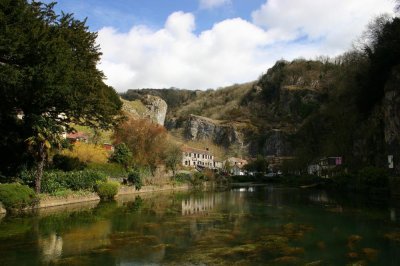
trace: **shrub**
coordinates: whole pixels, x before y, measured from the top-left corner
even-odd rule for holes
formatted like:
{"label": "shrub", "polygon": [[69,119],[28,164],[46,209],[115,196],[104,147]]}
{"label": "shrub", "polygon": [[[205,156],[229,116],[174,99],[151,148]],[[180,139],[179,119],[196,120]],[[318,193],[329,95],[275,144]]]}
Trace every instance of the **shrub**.
{"label": "shrub", "polygon": [[80,161],[78,157],[72,157],[65,155],[60,154],[56,154],[53,158],[53,164],[54,168],[59,169],[65,171],[82,170],[86,167],[85,163]]}
{"label": "shrub", "polygon": [[174,177],[177,182],[182,183],[189,182],[191,178],[192,177],[188,174],[184,173],[179,173],[174,176],[176,177]]}
{"label": "shrub", "polygon": [[[72,171],[68,172],[56,171],[48,171],[43,173],[42,182],[41,193],[54,193],[61,190],[68,189],[75,191],[81,190],[85,190],[94,191],[97,182],[106,181],[108,176],[100,172],[91,170],[85,170],[81,171]],[[23,180],[34,180],[34,173],[30,172],[24,172]]]}
{"label": "shrub", "polygon": [[99,182],[96,186],[96,191],[99,196],[102,200],[110,200],[114,198],[117,195],[119,187],[119,183],[110,181],[106,182]]}
{"label": "shrub", "polygon": [[110,156],[109,161],[117,163],[123,166],[127,169],[131,163],[133,158],[132,152],[129,149],[125,143],[121,143],[117,145],[116,144],[114,153]]}
{"label": "shrub", "polygon": [[126,169],[121,165],[114,163],[89,163],[87,167],[89,169],[95,171],[101,172],[105,174],[110,177],[115,178],[121,178],[126,177],[127,173]]}
{"label": "shrub", "polygon": [[199,188],[203,186],[203,180],[204,182],[206,178],[202,173],[198,172],[196,172],[191,176],[190,180],[190,184],[194,187],[199,187]]}
{"label": "shrub", "polygon": [[5,208],[10,211],[19,210],[23,209],[23,208],[35,205],[37,202],[37,198],[35,193],[32,189],[27,186],[16,183],[10,184],[0,184],[0,202],[2,202]]}
{"label": "shrub", "polygon": [[140,190],[142,188],[143,184],[142,178],[140,173],[139,171],[135,169],[136,170],[131,170],[128,175],[128,182],[129,182],[134,185],[136,190]]}

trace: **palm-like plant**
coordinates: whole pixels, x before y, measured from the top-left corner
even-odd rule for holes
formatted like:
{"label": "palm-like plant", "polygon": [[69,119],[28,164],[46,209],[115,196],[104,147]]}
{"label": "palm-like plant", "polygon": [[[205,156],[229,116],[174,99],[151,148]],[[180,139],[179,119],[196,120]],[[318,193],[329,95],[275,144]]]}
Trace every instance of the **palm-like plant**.
{"label": "palm-like plant", "polygon": [[40,193],[41,187],[41,178],[42,180],[44,166],[48,159],[50,152],[52,148],[60,148],[62,137],[61,139],[62,128],[54,123],[51,119],[47,119],[43,116],[39,116],[36,123],[32,128],[34,135],[26,139],[25,141],[28,146],[30,152],[33,156],[35,160],[36,164],[35,185],[35,189],[36,193]]}

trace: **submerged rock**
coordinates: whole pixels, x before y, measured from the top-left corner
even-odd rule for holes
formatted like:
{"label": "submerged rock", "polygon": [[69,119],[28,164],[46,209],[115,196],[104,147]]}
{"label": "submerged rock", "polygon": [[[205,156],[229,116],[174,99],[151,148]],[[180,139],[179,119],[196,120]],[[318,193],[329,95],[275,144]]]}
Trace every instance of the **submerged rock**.
{"label": "submerged rock", "polygon": [[362,240],[362,237],[358,235],[350,235],[348,238],[348,240],[347,245],[350,250],[351,250],[355,249],[356,245]]}
{"label": "submerged rock", "polygon": [[300,260],[298,257],[290,256],[282,256],[284,257],[280,257],[273,260],[274,263],[281,265],[295,265],[299,264]]}
{"label": "submerged rock", "polygon": [[347,255],[348,258],[353,259],[357,259],[359,256],[359,254],[355,252],[349,252]]}
{"label": "submerged rock", "polygon": [[398,231],[394,232],[391,232],[384,235],[385,238],[392,241],[400,242],[400,232]]}
{"label": "submerged rock", "polygon": [[377,249],[369,248],[364,248],[362,249],[363,253],[369,261],[375,261],[377,259],[379,252]]}

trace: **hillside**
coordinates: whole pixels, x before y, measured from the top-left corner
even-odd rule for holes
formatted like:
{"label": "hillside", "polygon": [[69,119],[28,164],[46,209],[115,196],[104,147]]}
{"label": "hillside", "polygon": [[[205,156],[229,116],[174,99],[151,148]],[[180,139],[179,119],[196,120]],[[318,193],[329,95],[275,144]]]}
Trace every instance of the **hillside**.
{"label": "hillside", "polygon": [[172,107],[168,109],[165,126],[178,140],[195,142],[205,145],[211,143],[224,149],[226,154],[242,156],[255,156],[259,154],[266,156],[295,156],[294,169],[304,168],[311,161],[326,156],[342,156],[345,167],[355,169],[373,165],[386,168],[388,157],[395,158],[394,171],[400,172],[399,154],[400,140],[400,103],[400,52],[399,48],[400,18],[395,18],[376,25],[376,30],[370,33],[371,39],[367,41],[362,49],[351,51],[333,59],[324,58],[318,61],[296,60],[291,62],[279,61],[256,81],[214,90],[201,91],[173,90],[142,90],[129,91],[121,97],[136,99],[147,93],[160,96]]}
{"label": "hillside", "polygon": [[280,61],[257,81],[232,86],[215,90],[199,91],[192,91],[172,89],[154,90],[131,90],[121,96],[126,99],[137,100],[147,94],[156,95],[163,98],[169,104],[165,126],[177,139],[207,143],[213,143],[225,149],[228,155],[254,155],[259,154],[285,156],[292,154],[288,139],[311,113],[318,109],[329,89],[328,84],[335,66],[329,63],[300,60],[290,62]]}

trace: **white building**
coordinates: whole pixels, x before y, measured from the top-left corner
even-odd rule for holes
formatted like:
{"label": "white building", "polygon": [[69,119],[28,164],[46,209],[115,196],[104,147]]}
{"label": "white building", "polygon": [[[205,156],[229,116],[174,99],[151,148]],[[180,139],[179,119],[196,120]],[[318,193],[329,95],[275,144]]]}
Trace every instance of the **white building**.
{"label": "white building", "polygon": [[184,166],[191,167],[195,167],[197,166],[205,168],[214,168],[214,157],[210,152],[208,149],[204,150],[184,146],[182,149],[183,154],[182,159],[182,165]]}

